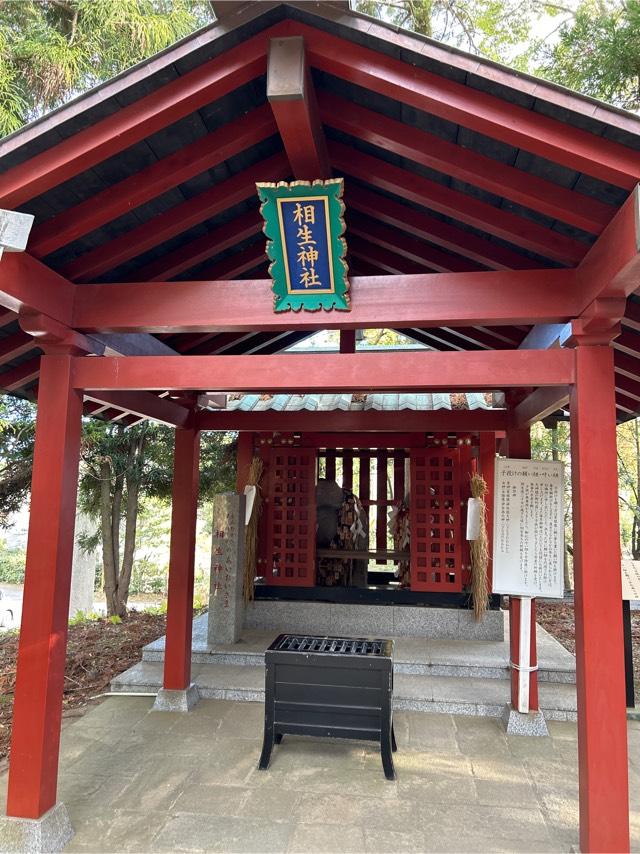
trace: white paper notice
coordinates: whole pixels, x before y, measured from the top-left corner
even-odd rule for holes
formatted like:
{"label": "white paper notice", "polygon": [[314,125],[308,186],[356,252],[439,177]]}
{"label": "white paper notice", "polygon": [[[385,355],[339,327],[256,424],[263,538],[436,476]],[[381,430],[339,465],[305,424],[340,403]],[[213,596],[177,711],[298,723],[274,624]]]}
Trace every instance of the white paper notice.
{"label": "white paper notice", "polygon": [[631,601],[640,600],[640,561],[630,560],[623,560],[621,565],[622,573],[622,599]]}
{"label": "white paper notice", "polygon": [[495,475],[493,561],[493,593],[532,597],[562,598],[564,590],[564,468],[561,462],[543,462],[527,460],[496,459]]}

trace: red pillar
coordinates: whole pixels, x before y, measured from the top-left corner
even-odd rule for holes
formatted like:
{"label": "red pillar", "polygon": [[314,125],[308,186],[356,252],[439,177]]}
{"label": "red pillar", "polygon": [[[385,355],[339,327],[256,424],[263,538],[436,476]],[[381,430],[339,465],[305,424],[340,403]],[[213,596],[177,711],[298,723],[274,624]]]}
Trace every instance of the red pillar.
{"label": "red pillar", "polygon": [[82,394],[72,388],[73,359],[67,355],[42,356],[41,362],[24,593],[14,705],[7,810],[9,816],[38,819],[55,805],[63,692],[81,430]]}
{"label": "red pillar", "polygon": [[627,742],[621,588],[613,350],[606,346],[578,346],[576,350],[576,383],[570,396],[574,545],[576,646],[580,804],[580,847],[583,852],[621,852],[629,850],[629,819]]}
{"label": "red pillar", "polygon": [[170,690],[187,690],[191,681],[191,662],[195,549],[199,480],[199,461],[200,431],[189,428],[177,428],[175,433],[174,470],[173,477],[171,534],[166,641],[164,673],[164,688]]}
{"label": "red pillar", "polygon": [[[510,649],[511,661],[520,665],[520,620],[521,598],[511,596],[509,602],[510,624]],[[531,459],[531,447],[530,430],[528,429],[508,430],[507,437],[509,459]],[[530,636],[530,667],[537,667],[536,616],[536,601],[532,598],[531,603]],[[530,672],[529,683],[529,711],[539,711],[538,673],[536,669]],[[518,709],[518,696],[520,684],[520,671],[512,667],[511,674],[511,702],[514,709]]]}

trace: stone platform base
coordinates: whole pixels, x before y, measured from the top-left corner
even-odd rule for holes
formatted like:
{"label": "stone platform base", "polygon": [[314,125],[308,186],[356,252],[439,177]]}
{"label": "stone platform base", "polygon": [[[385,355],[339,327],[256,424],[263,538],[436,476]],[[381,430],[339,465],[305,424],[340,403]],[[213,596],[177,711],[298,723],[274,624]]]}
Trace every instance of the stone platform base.
{"label": "stone platform base", "polygon": [[460,609],[387,605],[342,604],[320,602],[257,600],[248,604],[245,617],[245,628],[249,630],[272,630],[276,632],[303,632],[307,634],[379,637],[417,637],[425,639],[445,639],[484,641],[504,641],[505,611],[488,611],[480,622],[475,621],[473,611]]}
{"label": "stone platform base", "polygon": [[526,713],[521,713],[515,710],[509,705],[504,708],[503,719],[507,733],[511,735],[517,735],[543,737],[549,735],[548,729],[543,713],[540,711]]}
{"label": "stone platform base", "polygon": [[198,687],[195,683],[191,683],[186,690],[171,690],[163,688],[159,690],[153,706],[153,711],[188,712],[200,701],[200,693]]}
{"label": "stone platform base", "polygon": [[30,819],[4,816],[0,817],[0,851],[5,852],[51,852],[61,852],[74,835],[74,831],[66,808],[63,803],[59,802],[39,819]]}

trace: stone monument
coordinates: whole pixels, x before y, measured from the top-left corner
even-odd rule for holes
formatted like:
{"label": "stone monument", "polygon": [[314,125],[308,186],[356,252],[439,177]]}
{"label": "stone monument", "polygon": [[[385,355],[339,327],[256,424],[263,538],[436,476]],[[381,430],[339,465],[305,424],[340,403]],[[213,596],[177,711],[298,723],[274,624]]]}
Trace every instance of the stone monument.
{"label": "stone monument", "polygon": [[213,527],[208,629],[208,645],[231,644],[238,642],[243,627],[245,610],[243,592],[245,553],[245,515],[246,497],[231,492],[214,496],[213,507]]}

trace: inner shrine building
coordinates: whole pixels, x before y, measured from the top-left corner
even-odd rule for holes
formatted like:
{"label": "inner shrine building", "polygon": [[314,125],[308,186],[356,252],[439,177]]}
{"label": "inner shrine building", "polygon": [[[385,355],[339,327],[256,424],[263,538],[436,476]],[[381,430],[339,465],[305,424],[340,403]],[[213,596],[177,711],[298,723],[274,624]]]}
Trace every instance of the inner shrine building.
{"label": "inner shrine building", "polygon": [[[130,425],[147,418],[176,428],[165,688],[185,691],[191,683],[191,626],[200,433],[237,430],[237,492],[245,490],[254,458],[262,462],[262,511],[257,537],[255,598],[260,602],[369,604],[367,634],[381,634],[376,615],[392,604],[427,615],[433,607],[468,612],[471,560],[465,531],[471,474],[480,473],[488,486],[489,548],[496,454],[522,460],[531,456],[530,426],[541,419],[571,419],[581,851],[624,851],[629,849],[628,783],[615,424],[639,415],[640,400],[640,117],[354,12],[343,2],[215,2],[217,22],[0,141],[0,208],[35,217],[25,252],[5,252],[0,259],[0,389],[38,402],[25,589],[15,697],[7,816],[39,820],[55,807],[68,612],[82,417],[94,417]],[[347,306],[276,311],[257,185],[338,180],[343,179]],[[369,328],[400,333],[400,346],[372,347],[362,337]],[[339,345],[331,352],[306,340],[325,330],[339,330]],[[523,625],[520,599],[510,602],[512,632]],[[536,670],[530,674],[530,709],[537,709]],[[535,665],[535,601],[529,627]],[[514,697],[523,675],[513,669]]]}

